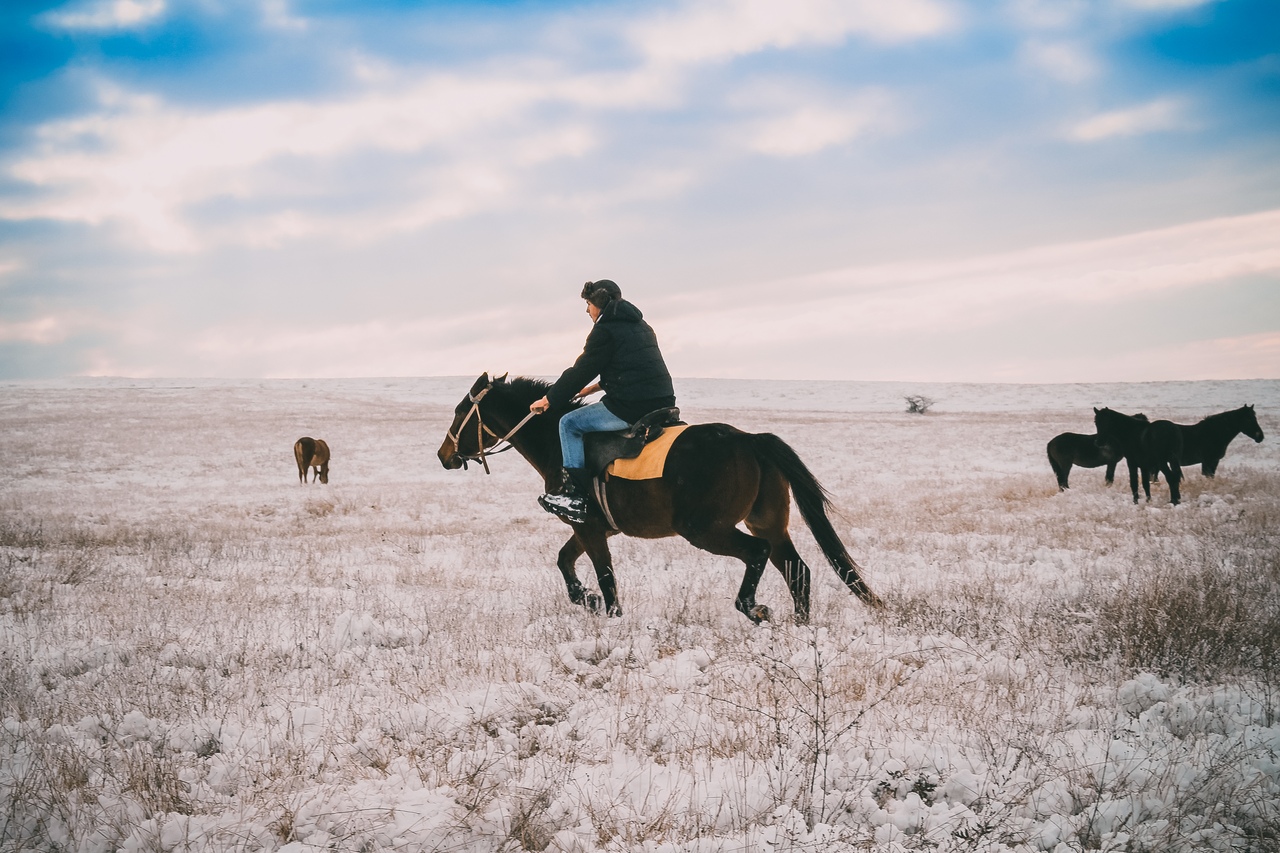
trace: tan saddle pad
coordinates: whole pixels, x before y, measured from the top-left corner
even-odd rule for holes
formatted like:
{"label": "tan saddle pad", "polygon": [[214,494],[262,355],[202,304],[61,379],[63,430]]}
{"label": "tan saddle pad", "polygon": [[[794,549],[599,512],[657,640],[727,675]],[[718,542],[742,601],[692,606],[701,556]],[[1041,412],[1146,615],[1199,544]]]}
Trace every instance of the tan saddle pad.
{"label": "tan saddle pad", "polygon": [[673,443],[688,425],[666,427],[659,437],[646,445],[638,457],[627,459],[618,459],[612,462],[606,470],[610,476],[633,480],[654,479],[662,476],[667,455]]}

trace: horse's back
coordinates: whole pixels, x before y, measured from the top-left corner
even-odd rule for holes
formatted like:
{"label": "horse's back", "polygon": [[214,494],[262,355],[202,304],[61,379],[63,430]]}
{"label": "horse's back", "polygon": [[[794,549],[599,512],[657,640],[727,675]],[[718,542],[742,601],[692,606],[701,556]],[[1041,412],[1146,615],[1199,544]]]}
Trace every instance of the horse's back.
{"label": "horse's back", "polygon": [[739,523],[748,514],[759,488],[762,469],[751,450],[750,434],[728,424],[712,423],[690,425],[677,434],[668,451],[660,478],[637,480],[609,476],[606,489],[611,511],[623,533],[643,538],[660,538],[673,535],[685,535],[689,528],[708,528]]}
{"label": "horse's back", "polygon": [[1183,464],[1183,455],[1184,443],[1183,426],[1167,420],[1158,420],[1151,423],[1143,433],[1141,439],[1143,448],[1149,458],[1156,463],[1171,463],[1179,465]]}
{"label": "horse's back", "polygon": [[1110,453],[1096,442],[1099,436],[1065,432],[1056,436],[1048,442],[1046,449],[1051,462],[1057,465],[1072,465],[1089,468],[1099,467],[1117,461],[1121,456],[1117,453]]}
{"label": "horse's back", "polygon": [[304,436],[296,441],[294,447],[295,458],[300,466],[306,466],[310,464],[310,460],[314,454],[315,450],[315,439],[308,436]]}

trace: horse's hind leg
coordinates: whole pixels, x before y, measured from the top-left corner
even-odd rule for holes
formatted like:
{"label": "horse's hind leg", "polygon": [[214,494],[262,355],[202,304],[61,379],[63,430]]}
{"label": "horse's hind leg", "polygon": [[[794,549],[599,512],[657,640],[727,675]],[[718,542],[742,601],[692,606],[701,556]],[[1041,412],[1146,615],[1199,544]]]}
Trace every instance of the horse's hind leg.
{"label": "horse's hind leg", "polygon": [[788,484],[775,470],[769,469],[763,474],[756,502],[744,523],[751,534],[767,541],[770,547],[769,560],[779,570],[788,586],[794,605],[794,617],[797,623],[806,624],[810,617],[811,572],[809,568],[800,556],[789,535],[790,493]]}
{"label": "horse's hind leg", "polygon": [[1051,467],[1055,474],[1060,492],[1069,489],[1068,480],[1071,463],[1057,460],[1051,450],[1048,453],[1048,457]]}
{"label": "horse's hind leg", "polygon": [[1182,477],[1182,471],[1180,466],[1175,462],[1170,462],[1165,471],[1167,481],[1170,491],[1170,495],[1171,503],[1175,505],[1180,504],[1180,484]]}
{"label": "horse's hind leg", "polygon": [[735,527],[724,527],[708,530],[681,534],[694,546],[717,555],[734,557],[743,561],[745,565],[744,577],[735,600],[735,608],[757,624],[770,618],[768,608],[755,602],[755,595],[765,566],[769,560],[771,548],[767,540],[745,533]]}
{"label": "horse's hind leg", "polygon": [[748,521],[747,526],[751,533],[768,541],[770,546],[769,560],[781,574],[788,587],[793,601],[795,621],[799,624],[807,624],[810,618],[811,570],[800,556],[785,529],[779,534],[770,535],[768,531],[761,530]]}
{"label": "horse's hind leg", "polygon": [[1113,462],[1106,464],[1105,485],[1110,486],[1113,484],[1117,463]]}

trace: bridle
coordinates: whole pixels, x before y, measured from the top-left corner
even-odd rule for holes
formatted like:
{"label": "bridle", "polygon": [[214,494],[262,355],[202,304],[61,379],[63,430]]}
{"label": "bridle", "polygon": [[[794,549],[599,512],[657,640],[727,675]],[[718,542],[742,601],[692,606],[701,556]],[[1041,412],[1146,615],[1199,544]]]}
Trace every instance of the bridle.
{"label": "bridle", "polygon": [[[467,414],[459,424],[456,435],[451,428],[446,435],[455,445],[456,455],[462,459],[464,471],[468,461],[480,460],[486,474],[490,473],[486,455],[493,455],[513,449],[510,439],[531,419],[538,413],[531,411],[505,435],[500,436],[483,423],[479,405],[481,401],[494,387],[492,380],[477,394],[468,394],[468,399],[472,405]],[[461,450],[460,441],[461,433],[473,416],[475,417],[478,452],[465,454]],[[485,449],[484,438],[485,434],[497,440],[490,447],[497,447],[506,441],[508,446],[497,449]]]}

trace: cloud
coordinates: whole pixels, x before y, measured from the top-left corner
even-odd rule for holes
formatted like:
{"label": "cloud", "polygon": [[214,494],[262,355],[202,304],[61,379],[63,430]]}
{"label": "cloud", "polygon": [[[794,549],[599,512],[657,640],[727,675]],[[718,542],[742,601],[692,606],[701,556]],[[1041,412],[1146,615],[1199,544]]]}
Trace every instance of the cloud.
{"label": "cloud", "polygon": [[166,0],[101,0],[95,3],[75,4],[58,11],[48,13],[43,18],[47,23],[59,29],[79,30],[98,30],[131,29],[146,25],[163,15],[166,10]]}
{"label": "cloud", "polygon": [[1096,142],[1121,137],[1127,137],[1156,132],[1188,128],[1190,124],[1184,115],[1184,108],[1180,101],[1165,98],[1131,108],[1098,114],[1076,124],[1069,130],[1068,137],[1081,142]]}
{"label": "cloud", "polygon": [[873,0],[791,0],[785,4],[769,0],[702,0],[682,4],[676,11],[660,14],[638,22],[631,29],[631,40],[648,60],[659,64],[690,64],[720,61],[768,49],[785,49],[805,45],[836,45],[853,36],[862,36],[875,41],[896,42],[937,35],[954,26],[954,17],[945,5],[929,0],[898,0],[892,4]]}
{"label": "cloud", "polygon": [[868,90],[853,96],[823,96],[813,94],[812,86],[754,83],[746,86],[730,102],[745,112],[758,114],[733,130],[733,139],[756,152],[782,158],[812,154],[830,147],[846,143],[872,130],[889,128],[898,125],[898,109],[891,95],[881,90]]}
{"label": "cloud", "polygon": [[[479,71],[406,75],[355,61],[352,75],[371,81],[364,92],[311,100],[279,100],[212,109],[185,107],[101,81],[97,109],[85,115],[46,123],[34,130],[35,145],[9,162],[8,174],[36,191],[0,200],[0,218],[110,225],[144,247],[167,252],[193,252],[230,244],[269,246],[317,236],[366,241],[518,203],[540,165],[585,157],[607,136],[612,111],[679,111],[688,82],[664,61],[690,62],[837,41],[854,32],[889,41],[933,35],[951,24],[946,8],[930,0],[908,0],[895,4],[814,0],[785,4],[715,0],[681,5],[676,12],[645,19],[632,30],[650,61],[625,71],[577,71],[560,63],[511,60]],[[885,121],[887,96],[864,94],[801,98],[755,112],[733,144],[775,156],[795,157],[847,142]],[[398,173],[373,189],[369,165],[377,151],[394,155]],[[283,2],[265,0],[264,15],[288,15]],[[725,135],[703,130],[704,137],[726,146]]]}
{"label": "cloud", "polygon": [[1084,46],[1068,42],[1032,40],[1023,45],[1020,51],[1020,57],[1023,63],[1046,73],[1051,77],[1062,82],[1076,84],[1094,80],[1099,74],[1100,69],[1097,61]]}
{"label": "cloud", "polygon": [[674,320],[664,332],[676,347],[738,347],[742,341],[779,346],[803,346],[819,338],[867,335],[884,337],[905,334],[927,338],[931,333],[983,327],[1011,320],[1029,305],[1088,305],[1103,310],[1165,291],[1207,285],[1235,277],[1280,273],[1280,209],[1252,215],[1209,220],[1102,240],[1054,245],[946,261],[900,263],[840,269],[789,280],[771,281],[722,293],[672,298],[660,311]]}
{"label": "cloud", "polygon": [[[216,326],[173,345],[171,361],[183,365],[185,375],[221,376],[234,375],[260,375],[266,377],[354,377],[420,375],[491,370],[501,373],[515,366],[520,373],[559,373],[581,346],[587,331],[583,324],[564,327],[558,306],[514,312],[489,307],[464,316],[421,316],[356,323],[334,323],[302,329],[281,329],[278,325],[237,324]],[[103,366],[106,373],[121,373],[120,365]]]}
{"label": "cloud", "polygon": [[[502,194],[513,170],[560,156],[579,156],[593,144],[590,132],[569,125],[546,132],[520,121],[529,107],[555,94],[542,83],[517,77],[463,78],[440,74],[400,89],[329,102],[280,102],[201,112],[173,106],[156,99],[104,87],[101,111],[85,117],[46,124],[38,130],[39,150],[20,158],[8,169],[13,177],[46,191],[29,199],[0,202],[0,217],[11,219],[51,219],[96,225],[113,221],[124,223],[148,246],[169,252],[202,249],[206,243],[185,217],[185,208],[210,199],[288,198],[298,202],[336,188],[290,184],[286,171],[272,168],[283,162],[330,162],[371,150],[407,154],[434,151],[450,162],[433,173],[423,165],[415,168],[407,183],[423,182],[432,191],[426,204],[415,199],[385,215],[383,227],[394,230],[473,210],[477,200]],[[265,230],[282,235],[308,233],[322,217],[299,212],[287,200],[267,219],[275,225]],[[262,234],[261,222],[245,223],[249,234]],[[486,158],[482,163],[471,156],[481,150]]]}
{"label": "cloud", "polygon": [[1222,0],[1123,0],[1124,4],[1134,8],[1146,11],[1179,11],[1209,5]]}
{"label": "cloud", "polygon": [[298,32],[305,31],[310,27],[307,19],[294,15],[287,0],[263,0],[262,5],[263,20],[266,25],[275,29]]}
{"label": "cloud", "polygon": [[0,319],[0,343],[24,343],[44,345],[60,343],[72,336],[74,324],[61,317],[53,316],[46,316],[30,320],[13,322]]}
{"label": "cloud", "polygon": [[1081,0],[1011,0],[1007,6],[1014,23],[1024,28],[1034,30],[1060,30],[1075,27],[1083,21],[1089,11],[1089,5]]}
{"label": "cloud", "polygon": [[1280,375],[1280,333],[1268,332],[1234,337],[1193,340],[1139,347],[1117,352],[1093,353],[1076,351],[1044,355],[1032,362],[1010,363],[1001,370],[997,381],[1033,382],[1126,381],[1130,376],[1146,382],[1273,378]]}

